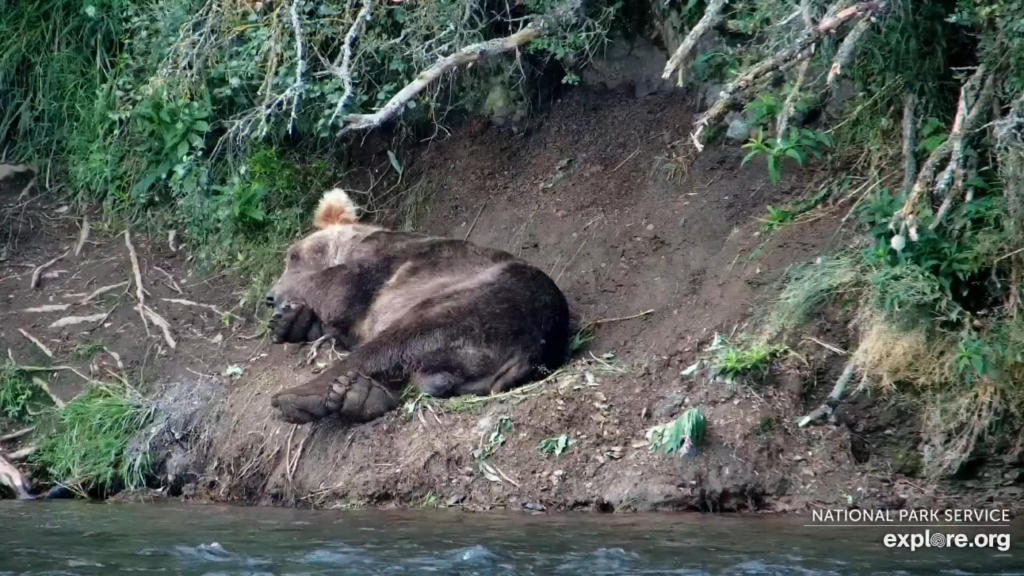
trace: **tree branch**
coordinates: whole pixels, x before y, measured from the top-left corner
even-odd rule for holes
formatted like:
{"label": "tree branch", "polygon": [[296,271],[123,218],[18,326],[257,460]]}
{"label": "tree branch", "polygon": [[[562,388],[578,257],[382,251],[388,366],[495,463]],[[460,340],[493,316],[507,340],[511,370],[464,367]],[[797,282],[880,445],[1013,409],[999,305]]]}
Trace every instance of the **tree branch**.
{"label": "tree branch", "polygon": [[353,90],[351,76],[352,49],[355,41],[360,33],[364,22],[369,22],[371,13],[372,0],[363,0],[363,4],[356,18],[345,37],[341,63],[340,67],[334,66],[329,67],[329,71],[343,82],[344,91],[328,123],[333,123],[351,97]]}
{"label": "tree branch", "polygon": [[364,130],[374,128],[398,116],[408,103],[433,82],[451,69],[468,65],[482,59],[515,49],[547,33],[547,27],[537,20],[510,36],[469,45],[452,54],[441,58],[433,65],[419,74],[416,78],[397,93],[379,110],[372,114],[351,114],[343,117],[342,134],[357,130]]}
{"label": "tree branch", "polygon": [[661,78],[667,80],[680,66],[694,48],[697,42],[714,26],[721,20],[721,13],[728,0],[711,0],[707,7],[703,16],[694,27],[686,36],[667,63]]}

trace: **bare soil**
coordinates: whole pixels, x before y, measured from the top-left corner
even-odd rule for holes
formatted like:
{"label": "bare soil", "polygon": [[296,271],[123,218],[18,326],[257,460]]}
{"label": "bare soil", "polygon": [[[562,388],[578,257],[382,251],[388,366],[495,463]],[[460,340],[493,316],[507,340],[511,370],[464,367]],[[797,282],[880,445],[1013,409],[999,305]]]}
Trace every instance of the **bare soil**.
{"label": "bare soil", "polygon": [[[354,426],[330,420],[298,428],[271,420],[270,394],[308,379],[330,358],[321,354],[319,367],[305,364],[306,349],[272,345],[257,336],[260,321],[248,315],[228,316],[246,287],[229,273],[205,279],[188,273],[185,252],[133,235],[149,307],[168,321],[176,344],[173,350],[154,322],[142,323],[131,282],[83,305],[76,303],[99,287],[130,281],[133,274],[123,234],[97,229],[79,256],[69,254],[46,269],[37,288],[29,287],[34,270],[75,245],[81,220],[45,198],[18,198],[24,182],[10,181],[0,197],[4,210],[0,231],[9,253],[0,264],[0,343],[20,365],[66,364],[99,378],[127,373],[166,408],[168,437],[154,444],[170,496],[323,507],[428,505],[537,510],[623,510],[800,511],[816,506],[917,506],[987,502],[1010,508],[1021,502],[1020,482],[990,467],[965,484],[932,487],[915,478],[905,462],[918,448],[916,420],[880,402],[856,401],[840,409],[839,423],[798,430],[795,420],[820,403],[841,370],[842,357],[815,341],[846,350],[850,337],[842,317],[820,316],[806,330],[810,340],[793,342],[797,354],[778,364],[762,386],[728,385],[679,375],[719,333],[733,335],[777,292],[776,282],[789,265],[811,259],[847,240],[836,233],[846,208],[826,208],[817,218],[768,236],[758,230],[767,205],[778,206],[817,189],[827,175],[787,166],[782,185],[771,186],[761,161],[740,168],[741,150],[710,147],[684,171],[672,173],[657,158],[689,129],[693,109],[673,94],[641,98],[576,90],[541,118],[512,130],[475,123],[403,157],[406,212],[420,231],[462,238],[509,250],[544,268],[557,281],[584,322],[601,320],[596,337],[562,376],[504,398],[452,403],[421,401],[370,424]],[[645,432],[694,406],[704,411],[709,433],[702,452],[693,458],[668,457],[648,451]],[[67,401],[81,389],[82,378],[63,370],[50,381],[51,390]],[[566,434],[575,441],[558,458],[538,451],[541,440]],[[102,319],[60,328],[49,327],[59,317],[104,314]],[[367,153],[368,170],[387,170],[386,155]],[[85,343],[101,344],[120,358],[104,353],[82,354]],[[50,360],[25,334],[40,340],[56,357]],[[29,308],[65,304],[61,311],[28,312]]]}

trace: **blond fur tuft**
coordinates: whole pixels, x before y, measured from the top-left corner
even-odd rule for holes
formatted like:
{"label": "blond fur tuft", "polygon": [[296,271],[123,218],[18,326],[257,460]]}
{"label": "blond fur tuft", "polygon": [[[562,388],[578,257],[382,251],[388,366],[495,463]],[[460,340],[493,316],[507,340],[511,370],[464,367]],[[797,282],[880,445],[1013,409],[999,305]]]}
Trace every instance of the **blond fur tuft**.
{"label": "blond fur tuft", "polygon": [[313,222],[315,228],[323,229],[333,226],[348,225],[356,223],[359,218],[359,208],[344,190],[336,188],[325,193],[321,199],[315,212]]}

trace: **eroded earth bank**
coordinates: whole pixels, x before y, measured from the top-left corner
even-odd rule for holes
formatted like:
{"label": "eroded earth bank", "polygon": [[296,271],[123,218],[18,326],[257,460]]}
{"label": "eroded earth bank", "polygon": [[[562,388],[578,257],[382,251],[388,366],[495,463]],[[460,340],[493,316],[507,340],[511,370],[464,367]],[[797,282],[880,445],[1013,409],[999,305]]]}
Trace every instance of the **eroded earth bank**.
{"label": "eroded earth bank", "polygon": [[[418,231],[460,238],[511,251],[550,273],[584,323],[597,321],[596,334],[564,371],[542,383],[502,397],[440,402],[410,398],[400,410],[372,423],[353,426],[329,420],[297,428],[271,419],[270,394],[305,381],[331,360],[328,350],[307,365],[307,348],[269,345],[251,305],[237,307],[247,285],[230,273],[204,279],[188,273],[187,248],[133,234],[146,305],[168,322],[168,335],[150,318],[144,326],[138,310],[131,258],[121,231],[97,227],[76,257],[80,218],[48,196],[19,196],[25,181],[12,181],[4,188],[2,233],[9,252],[0,265],[0,340],[19,366],[63,364],[100,380],[125,375],[157,403],[156,419],[133,450],[152,449],[165,494],[200,499],[323,507],[421,505],[524,509],[787,511],[839,506],[1020,505],[1020,471],[991,459],[954,484],[934,486],[915,477],[920,426],[881,400],[858,399],[840,407],[836,423],[798,429],[795,420],[821,403],[841,369],[852,334],[844,317],[819,315],[792,344],[794,352],[773,365],[766,379],[756,386],[718,382],[682,374],[717,337],[741,334],[746,322],[777,294],[776,282],[791,264],[809,261],[849,240],[838,229],[848,207],[825,207],[809,220],[766,235],[757,220],[767,209],[812,194],[827,175],[790,170],[780,185],[770,185],[762,162],[740,166],[742,150],[711,146],[684,172],[657,161],[689,128],[695,106],[676,95],[635,95],[578,89],[526,126],[510,129],[473,123],[404,157],[403,206]],[[693,458],[652,453],[644,434],[694,406],[708,422],[703,449]],[[383,147],[350,180],[337,183],[365,202],[387,186],[359,195],[372,179],[390,169]],[[66,402],[79,392],[84,379],[64,369],[47,382],[52,393]],[[53,326],[61,317],[94,315],[89,322]],[[33,272],[69,249],[73,251],[41,271],[33,287]],[[94,290],[116,284],[117,288],[87,300]]]}

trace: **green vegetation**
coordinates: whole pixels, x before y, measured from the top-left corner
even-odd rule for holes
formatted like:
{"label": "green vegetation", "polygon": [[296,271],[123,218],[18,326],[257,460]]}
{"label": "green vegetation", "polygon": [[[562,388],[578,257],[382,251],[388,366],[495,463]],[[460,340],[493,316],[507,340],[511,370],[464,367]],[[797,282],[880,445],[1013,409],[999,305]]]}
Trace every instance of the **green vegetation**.
{"label": "green vegetation", "polygon": [[538,445],[538,450],[541,454],[546,456],[551,455],[559,457],[571,446],[577,441],[568,437],[569,436],[564,434],[557,437],[546,438],[540,441]]}
{"label": "green vegetation", "polygon": [[706,421],[704,417],[698,409],[690,408],[675,420],[666,424],[653,426],[647,432],[646,436],[649,443],[649,450],[669,455],[675,454],[692,456],[699,447],[704,437]]}

